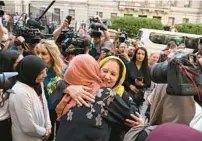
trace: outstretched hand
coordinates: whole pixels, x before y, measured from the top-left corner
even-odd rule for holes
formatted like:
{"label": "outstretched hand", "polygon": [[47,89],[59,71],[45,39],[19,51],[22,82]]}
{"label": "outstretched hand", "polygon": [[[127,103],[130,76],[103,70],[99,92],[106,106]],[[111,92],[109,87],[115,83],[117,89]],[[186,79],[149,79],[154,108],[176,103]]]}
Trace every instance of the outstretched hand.
{"label": "outstretched hand", "polygon": [[125,121],[125,125],[126,125],[132,128],[132,127],[136,127],[140,125],[143,125],[144,123],[144,122],[140,114],[136,112],[136,115],[138,116],[136,116],[133,114],[130,115],[131,119],[126,119]]}

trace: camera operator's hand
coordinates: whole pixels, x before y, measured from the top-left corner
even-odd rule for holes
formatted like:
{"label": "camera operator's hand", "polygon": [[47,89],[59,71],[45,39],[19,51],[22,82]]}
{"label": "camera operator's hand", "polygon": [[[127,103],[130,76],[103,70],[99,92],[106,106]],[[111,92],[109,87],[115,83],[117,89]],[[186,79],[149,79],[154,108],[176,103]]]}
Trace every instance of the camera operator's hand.
{"label": "camera operator's hand", "polygon": [[82,105],[89,107],[89,105],[86,101],[93,103],[95,98],[95,97],[87,91],[92,90],[89,88],[84,86],[76,85],[71,85],[67,87],[64,91],[64,93],[69,94],[76,102],[79,106],[83,106]]}
{"label": "camera operator's hand", "polygon": [[144,86],[143,80],[140,81],[136,79],[135,81],[136,85],[141,87]]}
{"label": "camera operator's hand", "polygon": [[69,21],[66,19],[65,19],[62,25],[62,29],[64,29],[69,27]]}
{"label": "camera operator's hand", "polygon": [[3,93],[3,89],[0,89],[0,94]]}
{"label": "camera operator's hand", "polygon": [[123,50],[125,51],[121,53],[120,56],[126,60],[126,61],[130,61],[130,59],[128,55],[128,51],[127,48]]}
{"label": "camera operator's hand", "polygon": [[65,19],[62,25],[58,28],[54,30],[53,35],[55,41],[56,43],[57,39],[61,33],[62,30],[67,30],[69,27],[69,23],[67,19]]}
{"label": "camera operator's hand", "polygon": [[131,90],[135,93],[138,93],[140,91],[133,85],[131,85],[129,86]]}

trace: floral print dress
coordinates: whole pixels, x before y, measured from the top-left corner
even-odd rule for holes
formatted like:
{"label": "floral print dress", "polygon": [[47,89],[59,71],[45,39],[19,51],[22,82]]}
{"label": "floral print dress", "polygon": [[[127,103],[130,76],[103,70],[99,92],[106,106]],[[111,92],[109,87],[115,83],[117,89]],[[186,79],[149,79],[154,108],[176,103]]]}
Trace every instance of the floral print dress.
{"label": "floral print dress", "polygon": [[61,117],[61,120],[59,129],[57,134],[56,141],[67,141],[65,140],[74,141],[107,141],[109,140],[111,125],[114,124],[120,124],[124,122],[126,118],[129,118],[130,114],[130,113],[134,113],[133,109],[127,106],[127,105],[122,99],[122,98],[109,88],[100,88],[96,93],[95,103],[91,104],[90,103],[90,107],[76,107],[72,108],[69,112]]}

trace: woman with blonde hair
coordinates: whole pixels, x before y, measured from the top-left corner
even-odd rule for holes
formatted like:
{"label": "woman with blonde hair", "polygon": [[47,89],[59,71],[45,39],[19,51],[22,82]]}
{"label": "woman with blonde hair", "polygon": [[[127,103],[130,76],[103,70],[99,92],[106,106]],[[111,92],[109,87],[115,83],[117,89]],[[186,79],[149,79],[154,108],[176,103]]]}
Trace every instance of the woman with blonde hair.
{"label": "woman with blonde hair", "polygon": [[[56,113],[54,107],[51,103],[49,98],[52,93],[53,93],[54,85],[57,81],[62,79],[63,78],[63,74],[65,70],[66,67],[64,63],[60,57],[61,55],[57,45],[53,42],[49,40],[42,40],[36,47],[36,55],[41,58],[46,62],[48,68],[47,75],[47,76],[44,81],[44,87],[46,96],[48,103],[49,110],[51,121],[52,127],[53,125],[52,132],[48,141],[53,141],[54,138],[54,125],[56,121]],[[55,128],[57,128],[57,124],[56,126]]]}

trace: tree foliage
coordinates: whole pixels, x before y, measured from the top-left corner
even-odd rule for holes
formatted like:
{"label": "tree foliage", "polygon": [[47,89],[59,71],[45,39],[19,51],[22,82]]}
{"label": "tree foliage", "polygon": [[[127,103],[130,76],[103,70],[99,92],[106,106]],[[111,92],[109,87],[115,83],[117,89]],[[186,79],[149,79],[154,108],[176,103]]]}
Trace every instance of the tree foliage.
{"label": "tree foliage", "polygon": [[137,34],[140,28],[158,29],[163,29],[163,26],[160,20],[156,19],[147,18],[137,17],[127,16],[123,16],[125,17],[115,17],[111,18],[112,26],[112,28],[118,30],[116,29],[121,29],[121,31],[125,31],[127,32],[129,37],[131,38],[136,37]]}
{"label": "tree foliage", "polygon": [[184,23],[176,25],[176,28],[178,32],[188,33],[193,34],[197,34],[201,35],[202,33],[202,24],[187,23]]}

